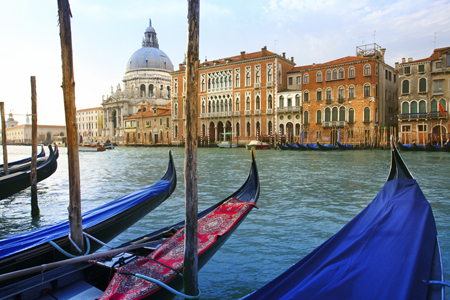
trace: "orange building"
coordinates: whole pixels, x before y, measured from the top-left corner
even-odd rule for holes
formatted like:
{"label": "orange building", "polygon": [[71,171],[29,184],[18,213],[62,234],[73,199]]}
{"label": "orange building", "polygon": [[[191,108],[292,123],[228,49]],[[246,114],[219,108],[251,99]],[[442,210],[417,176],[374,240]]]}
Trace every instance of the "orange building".
{"label": "orange building", "polygon": [[[293,58],[287,59],[284,52],[282,56],[267,50],[265,46],[260,52],[248,53],[242,52],[237,56],[200,63],[199,73],[198,107],[199,113],[198,118],[199,137],[201,145],[226,139],[244,145],[251,140],[273,141],[273,134],[277,128],[274,103],[278,92],[287,88],[287,74],[295,65]],[[173,124],[172,131],[173,143],[183,143],[185,135],[184,129],[185,117],[185,66],[181,63],[179,70],[172,72],[172,116]],[[221,135],[226,132],[235,134]]]}
{"label": "orange building", "polygon": [[302,101],[303,115],[302,138],[303,143],[317,142],[335,144],[339,141],[343,143],[374,145],[387,142],[389,135],[393,133],[397,122],[397,93],[395,69],[384,62],[385,49],[375,44],[371,44],[357,47],[357,55],[341,58],[325,63],[296,67],[288,71],[288,78],[301,76]]}
{"label": "orange building", "polygon": [[171,144],[170,130],[171,114],[170,103],[167,107],[157,106],[151,106],[149,102],[147,105],[143,104],[136,115],[124,118],[125,128],[124,127],[125,137],[125,145],[137,145],[141,146],[152,145],[167,145]]}

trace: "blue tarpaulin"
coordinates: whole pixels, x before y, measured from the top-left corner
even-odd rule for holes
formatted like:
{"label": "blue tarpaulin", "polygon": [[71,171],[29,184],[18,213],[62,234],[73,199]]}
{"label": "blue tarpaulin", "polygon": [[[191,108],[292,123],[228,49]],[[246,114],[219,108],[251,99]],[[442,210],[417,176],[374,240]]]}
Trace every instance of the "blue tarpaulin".
{"label": "blue tarpaulin", "polygon": [[[87,212],[82,215],[82,224],[83,230],[102,222],[128,209],[153,196],[169,190],[171,182],[164,180],[160,180],[152,185],[129,194]],[[0,259],[19,252],[42,244],[67,235],[70,233],[69,221],[65,220],[53,225],[32,231],[10,237],[4,240],[0,241]]]}
{"label": "blue tarpaulin", "polygon": [[436,240],[436,227],[430,205],[415,180],[402,178],[388,181],[373,201],[359,214],[332,237],[278,277],[244,299],[368,299],[426,299],[430,276],[432,259]]}

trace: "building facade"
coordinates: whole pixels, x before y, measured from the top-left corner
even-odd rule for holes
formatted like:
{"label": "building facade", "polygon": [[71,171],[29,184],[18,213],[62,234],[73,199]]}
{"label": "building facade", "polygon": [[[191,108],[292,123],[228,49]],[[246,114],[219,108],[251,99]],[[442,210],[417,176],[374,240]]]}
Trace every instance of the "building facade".
{"label": "building facade", "polygon": [[450,97],[450,47],[435,49],[430,57],[417,60],[403,58],[401,63],[395,63],[399,76],[398,89],[400,94],[398,101],[398,105],[400,112],[398,116],[399,127],[399,139],[402,143],[407,144],[414,143],[422,145],[429,143],[439,145],[446,142],[449,137],[449,121],[448,112]]}
{"label": "building facade", "polygon": [[89,142],[93,142],[95,143],[100,142],[100,138],[102,133],[103,115],[103,107],[97,107],[95,108],[91,108],[79,110],[76,111],[76,118],[78,133],[79,138],[78,139],[79,143]]}
{"label": "building facade", "polygon": [[[295,135],[304,143],[317,143],[336,144],[336,142],[353,144],[376,145],[387,142],[390,134],[394,133],[397,123],[397,89],[395,69],[384,62],[385,50],[376,44],[357,46],[356,56],[350,56],[323,63],[296,67],[289,71],[287,76],[289,83],[293,83],[297,89],[302,91],[302,132]],[[280,103],[283,99],[277,99]]]}
{"label": "building facade", "polygon": [[[251,140],[261,140],[273,143],[275,130],[278,126],[274,99],[278,97],[278,92],[287,88],[286,75],[295,65],[293,58],[287,59],[284,52],[282,56],[269,51],[264,47],[259,52],[249,53],[242,51],[240,55],[216,60],[199,63],[198,108],[198,134],[200,143],[204,144],[228,140],[244,145]],[[186,91],[185,66],[181,63],[179,70],[172,73],[172,118],[173,122],[172,133],[172,143],[177,144],[184,142],[185,134],[184,130]],[[235,133],[233,134],[222,135],[222,133]]]}
{"label": "building facade", "polygon": [[[13,144],[31,144],[32,134],[32,124],[25,124],[12,127],[6,129],[7,142]],[[54,142],[55,136],[65,136],[66,132],[65,126],[49,125],[37,125],[37,143],[49,144]]]}
{"label": "building facade", "polygon": [[124,119],[125,125],[125,145],[137,145],[141,146],[154,145],[171,145],[171,114],[170,103],[165,108],[161,106],[152,106],[148,103],[147,106],[141,105],[141,107],[137,114]]}
{"label": "building facade", "polygon": [[171,79],[170,72],[174,71],[172,62],[166,54],[160,49],[156,32],[152,26],[150,20],[150,24],[145,31],[141,49],[137,50],[130,58],[127,64],[125,75],[123,79],[123,90],[120,84],[117,85],[116,90],[111,85],[111,94],[102,98],[103,116],[103,122],[102,141],[109,140],[122,145],[125,141],[125,118],[136,115],[140,109],[142,105],[146,108],[148,103],[153,107],[159,106],[163,108],[170,104],[171,90]]}

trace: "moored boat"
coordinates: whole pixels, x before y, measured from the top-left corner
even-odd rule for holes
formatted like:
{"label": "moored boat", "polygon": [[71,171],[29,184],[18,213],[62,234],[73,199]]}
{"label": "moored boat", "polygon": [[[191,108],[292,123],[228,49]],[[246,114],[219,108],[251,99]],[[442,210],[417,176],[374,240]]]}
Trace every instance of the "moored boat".
{"label": "moored boat", "polygon": [[234,144],[228,141],[224,141],[222,142],[217,144],[219,148],[237,148],[237,144]]}
{"label": "moored boat", "polygon": [[318,142],[317,141],[317,145],[320,150],[324,151],[337,150],[338,148],[337,146],[329,144],[321,144]]}
{"label": "moored boat", "polygon": [[109,150],[114,149],[114,146],[109,139],[108,140],[104,142],[102,146],[106,149]]}
{"label": "moored boat", "polygon": [[246,145],[246,149],[249,150],[253,149],[251,148],[258,149],[270,149],[270,145],[264,142],[253,140]]}
{"label": "moored boat", "polygon": [[417,183],[404,163],[392,141],[391,142],[391,167],[386,183],[372,202],[360,213],[337,233],[305,257],[279,276],[255,292],[243,298],[247,300],[256,299],[428,299],[444,299],[443,285],[449,285],[443,282],[443,273],[442,260],[434,217],[430,206]]}
{"label": "moored boat", "polygon": [[[8,168],[10,168],[13,166],[26,163],[31,162],[32,157],[28,157],[22,159],[10,162],[8,162]],[[37,154],[37,158],[44,157],[45,157],[45,153],[44,148],[41,144],[41,150],[39,154]],[[0,169],[3,169],[4,165],[5,164],[0,164]]]}
{"label": "moored boat", "polygon": [[296,145],[298,144],[292,144],[294,145],[288,144],[285,145],[291,150],[300,150],[298,146]]}
{"label": "moored boat", "polygon": [[[174,296],[153,283],[144,281],[149,275],[158,279],[176,290],[180,290],[182,286],[183,254],[184,221],[175,224],[145,235],[120,246],[117,254],[98,259],[103,254],[97,254],[95,259],[91,256],[85,260],[92,259],[88,262],[79,262],[82,258],[72,259],[78,263],[62,262],[67,264],[53,270],[49,269],[53,265],[47,265],[47,270],[42,273],[0,289],[0,295],[18,298],[25,294],[36,295],[34,299],[44,291],[49,296],[56,298],[67,290],[71,290],[73,299],[115,299],[115,297],[125,297],[129,299],[140,299],[144,297],[151,297],[145,299],[166,299]],[[243,185],[229,196],[199,214],[199,234],[198,265],[200,270],[229,238],[255,206],[259,196],[260,188],[259,177],[253,150],[251,151],[252,160],[249,174]],[[131,248],[140,248],[124,252],[124,248]],[[2,274],[0,280],[6,276]],[[115,250],[105,251],[109,253]]]}
{"label": "moored boat", "polygon": [[411,146],[412,150],[415,151],[424,151],[426,150],[424,146],[423,145],[419,145],[415,143],[414,142]]}
{"label": "moored boat", "polygon": [[[30,177],[31,172],[30,167],[2,176],[0,176],[0,200],[11,196],[31,186],[31,182]],[[50,176],[56,171],[57,167],[58,149],[56,146],[54,150],[49,144],[49,149],[50,153],[48,157],[44,161],[40,161],[38,166],[36,168],[36,174],[37,182],[44,180]],[[22,165],[16,165],[16,167],[20,167]],[[15,167],[13,165],[12,169]]]}
{"label": "moored boat", "polygon": [[[169,163],[165,174],[159,181],[152,185],[141,189],[105,204],[82,215],[82,224],[83,232],[97,239],[90,242],[90,251],[94,252],[103,245],[97,241],[107,243],[158,206],[172,194],[176,186],[176,173],[171,152],[169,150]],[[72,244],[68,235],[70,231],[68,219],[53,225],[14,236],[0,241],[0,274],[34,266],[53,262],[65,259],[66,257],[59,248],[67,252]],[[0,286],[4,286],[6,282],[0,282]]]}
{"label": "moored boat", "polygon": [[79,145],[78,150],[80,152],[99,152],[106,151],[106,148],[104,146],[98,145]]}
{"label": "moored boat", "polygon": [[305,145],[301,144],[297,142],[296,144],[299,150],[308,150],[308,147]]}
{"label": "moored boat", "polygon": [[278,149],[283,150],[289,150],[289,147],[286,145],[278,144],[277,147],[278,145]]}
{"label": "moored boat", "polygon": [[338,149],[341,150],[353,150],[355,149],[352,145],[348,144],[340,144],[338,141],[337,143]]}
{"label": "moored boat", "polygon": [[434,145],[430,143],[427,143],[425,146],[426,151],[435,152],[439,152],[443,151],[443,150],[440,145]]}
{"label": "moored boat", "polygon": [[400,142],[398,142],[398,146],[401,151],[412,151],[413,149],[411,145],[409,144],[403,144]]}
{"label": "moored boat", "polygon": [[318,148],[317,144],[310,143],[306,145],[309,150],[319,150],[319,146]]}

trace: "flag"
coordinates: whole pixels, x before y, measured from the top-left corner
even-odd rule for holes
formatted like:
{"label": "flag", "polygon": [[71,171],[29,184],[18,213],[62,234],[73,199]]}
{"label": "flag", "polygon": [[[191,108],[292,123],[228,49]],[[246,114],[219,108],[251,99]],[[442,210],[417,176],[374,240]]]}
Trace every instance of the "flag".
{"label": "flag", "polygon": [[439,105],[439,110],[445,119],[445,115],[446,116],[444,108],[441,104],[440,102]]}

